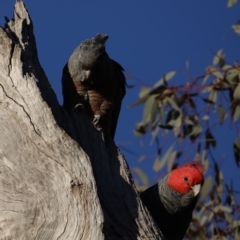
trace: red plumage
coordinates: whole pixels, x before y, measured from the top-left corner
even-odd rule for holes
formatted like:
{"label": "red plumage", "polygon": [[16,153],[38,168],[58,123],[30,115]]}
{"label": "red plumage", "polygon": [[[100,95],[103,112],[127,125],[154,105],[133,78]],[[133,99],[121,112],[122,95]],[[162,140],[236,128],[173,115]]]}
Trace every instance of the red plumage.
{"label": "red plumage", "polygon": [[192,213],[197,202],[200,190],[204,182],[204,175],[203,177],[204,168],[200,164],[194,163],[190,163],[177,168],[173,170],[155,185],[149,188],[141,194],[141,198],[161,230],[166,239],[174,240],[178,240],[183,239],[190,223],[192,219]]}
{"label": "red plumage", "polygon": [[[191,186],[193,186],[197,184],[203,184],[204,180],[203,174],[204,170],[203,166],[200,165],[195,163],[190,163],[192,164],[186,164],[181,167],[175,169],[170,172],[167,182],[167,185],[176,191],[182,194],[186,194],[187,193],[191,190]],[[188,178],[187,182],[186,178]]]}

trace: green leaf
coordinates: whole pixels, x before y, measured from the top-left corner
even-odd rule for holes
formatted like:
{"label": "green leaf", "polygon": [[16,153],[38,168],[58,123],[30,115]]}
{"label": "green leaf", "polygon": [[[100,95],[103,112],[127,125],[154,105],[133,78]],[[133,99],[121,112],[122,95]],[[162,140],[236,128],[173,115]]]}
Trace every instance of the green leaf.
{"label": "green leaf", "polygon": [[200,226],[204,226],[209,217],[210,216],[205,215],[203,217],[202,215],[200,222]]}
{"label": "green leaf", "polygon": [[219,206],[215,206],[213,209],[214,212],[217,213],[222,212],[231,213],[232,211],[233,210],[229,207],[221,205],[217,205]]}
{"label": "green leaf", "polygon": [[223,74],[219,71],[215,71],[211,73],[213,74],[212,75],[219,79],[223,79]]}
{"label": "green leaf", "polygon": [[234,24],[236,25],[232,25],[232,27],[235,32],[235,33],[240,35],[240,24]]}
{"label": "green leaf", "polygon": [[232,224],[233,229],[234,228],[238,228],[240,225],[240,220],[234,220]]}
{"label": "green leaf", "polygon": [[207,158],[206,157],[206,152],[208,151],[204,150],[202,151],[201,160],[203,161],[201,161],[204,167],[205,172],[207,172],[209,167],[209,162]]}
{"label": "green leaf", "polygon": [[130,107],[134,107],[143,103],[146,102],[147,98],[148,99],[150,91],[150,88],[148,87],[143,87],[140,92],[139,95],[139,99],[130,105]]}
{"label": "green leaf", "polygon": [[240,116],[240,107],[238,104],[234,110],[233,118],[234,122],[236,122]]}
{"label": "green leaf", "polygon": [[141,193],[147,189],[149,187],[146,186],[135,184],[136,186],[136,190],[137,188],[138,193]]}
{"label": "green leaf", "polygon": [[194,125],[193,119],[192,121],[189,117],[185,117],[184,120],[185,123],[189,125]]}
{"label": "green leaf", "polygon": [[176,138],[178,136],[181,129],[182,121],[182,115],[181,115],[174,121],[173,125],[174,127],[173,131]]}
{"label": "green leaf", "polygon": [[200,201],[204,201],[207,197],[209,194],[212,187],[212,182],[213,184],[212,178],[213,177],[209,176],[204,180],[204,184],[201,190],[201,192]]}
{"label": "green leaf", "polygon": [[227,8],[228,7],[229,8],[233,6],[237,3],[237,0],[228,0]]}
{"label": "green leaf", "polygon": [[153,166],[153,170],[156,172],[160,171],[163,166],[161,163],[160,158],[159,160],[158,155],[154,161]]}
{"label": "green leaf", "polygon": [[190,134],[188,134],[191,138],[192,141],[194,141],[201,132],[202,131],[202,127],[199,122],[197,123],[193,126],[191,131]]}
{"label": "green leaf", "polygon": [[226,75],[226,79],[230,84],[234,84],[234,85],[238,83],[239,81],[239,76],[238,78],[240,71],[237,69],[232,69],[228,71]]}
{"label": "green leaf", "polygon": [[181,114],[178,110],[172,109],[168,112],[166,119],[166,124],[164,125],[169,125],[173,126],[175,124],[172,124]]}
{"label": "green leaf", "polygon": [[169,156],[168,161],[168,167],[167,168],[169,173],[172,169],[172,167],[177,156],[177,151],[173,151]]}
{"label": "green leaf", "polygon": [[238,84],[234,91],[233,96],[234,99],[239,100],[240,98],[240,84]]}
{"label": "green leaf", "polygon": [[151,97],[150,95],[146,101],[145,106],[144,104],[143,118],[142,122],[145,123],[146,123],[150,121],[152,121],[153,123],[156,114],[157,112],[158,107],[157,102],[155,98],[156,98],[156,95],[151,95]]}
{"label": "green leaf", "polygon": [[143,184],[143,185],[148,186],[149,186],[149,179],[147,175],[139,168],[135,167],[134,169],[133,167],[133,170],[137,175]]}
{"label": "green leaf", "polygon": [[227,64],[223,66],[222,69],[223,70],[225,71],[233,68],[233,67],[234,66],[230,65]]}
{"label": "green leaf", "polygon": [[207,81],[210,75],[206,74],[208,75],[205,75],[202,81],[202,85],[206,85],[205,84]]}
{"label": "green leaf", "polygon": [[172,78],[173,78],[176,73],[175,71],[171,71],[169,72],[162,77],[158,82],[154,84],[153,88],[156,88],[162,85],[168,81]]}
{"label": "green leaf", "polygon": [[[224,177],[222,171],[220,171],[218,167],[217,165],[218,170],[216,168],[214,169],[218,171],[216,171],[215,170],[216,176],[215,174],[216,179],[216,183],[217,183],[216,187],[216,191],[220,201],[222,202],[223,191],[224,189],[223,179]],[[216,164],[214,164],[215,165],[216,167]]]}
{"label": "green leaf", "polygon": [[213,102],[214,103],[218,102],[217,101],[217,92],[218,91],[212,90],[209,95],[208,100]]}
{"label": "green leaf", "polygon": [[181,111],[177,104],[172,98],[168,97],[165,98],[167,102],[171,105],[173,109],[179,111],[177,112],[181,112]]}
{"label": "green leaf", "polygon": [[216,54],[213,59],[213,65],[217,65],[218,64],[223,66],[225,64],[223,64],[225,56],[223,53],[223,49],[220,49]]}
{"label": "green leaf", "polygon": [[147,126],[141,122],[136,124],[137,126],[135,130],[133,132],[135,136],[142,136],[146,134],[147,130]]}
{"label": "green leaf", "polygon": [[159,160],[158,157],[155,159],[153,167],[153,170],[156,172],[160,171],[165,165],[167,162],[171,153],[172,153],[172,151],[175,145],[175,143],[173,143],[168,149],[165,153],[163,157]]}
{"label": "green leaf", "polygon": [[217,111],[219,119],[219,123],[222,124],[226,118],[225,110],[224,109],[222,105],[220,103],[217,108]]}

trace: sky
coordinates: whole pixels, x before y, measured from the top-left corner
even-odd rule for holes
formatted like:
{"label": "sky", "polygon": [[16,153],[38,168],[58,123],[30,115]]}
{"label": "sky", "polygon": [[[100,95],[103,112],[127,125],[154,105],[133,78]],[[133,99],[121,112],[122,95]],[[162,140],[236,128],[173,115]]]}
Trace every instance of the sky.
{"label": "sky", "polygon": [[[148,138],[141,139],[134,136],[133,131],[135,127],[135,123],[141,120],[143,107],[130,108],[129,105],[137,99],[140,88],[144,85],[152,86],[156,82],[166,73],[173,70],[180,72],[187,67],[185,62],[189,62],[191,74],[195,76],[203,74],[206,66],[211,64],[215,52],[223,48],[228,62],[232,63],[240,58],[239,38],[230,27],[240,19],[240,3],[231,8],[227,8],[227,0],[218,0],[212,1],[204,0],[200,1],[186,0],[182,1],[176,0],[169,1],[165,0],[134,1],[88,0],[25,0],[24,2],[32,18],[40,62],[58,98],[60,104],[62,104],[61,81],[62,69],[75,48],[84,40],[91,38],[98,33],[108,34],[109,38],[106,44],[107,51],[111,58],[120,63],[127,72],[132,74],[135,78],[127,79],[128,85],[135,85],[135,87],[128,90],[123,102],[115,139],[116,143],[126,147],[135,153],[134,155],[122,150],[131,168],[138,166],[152,175],[152,163],[156,156],[156,150],[154,146],[150,147]],[[235,175],[239,174],[240,169],[236,168],[232,152],[232,137],[224,132],[214,132],[220,140],[219,156],[227,156],[221,166],[226,170],[228,182]],[[0,25],[4,26],[4,16],[11,18],[13,14],[14,0],[0,0]],[[138,162],[140,155],[149,155],[148,159],[142,162]],[[178,75],[173,79],[181,82],[185,81],[184,76]],[[155,181],[154,176],[150,176],[151,182]],[[144,146],[140,143],[144,141]]]}

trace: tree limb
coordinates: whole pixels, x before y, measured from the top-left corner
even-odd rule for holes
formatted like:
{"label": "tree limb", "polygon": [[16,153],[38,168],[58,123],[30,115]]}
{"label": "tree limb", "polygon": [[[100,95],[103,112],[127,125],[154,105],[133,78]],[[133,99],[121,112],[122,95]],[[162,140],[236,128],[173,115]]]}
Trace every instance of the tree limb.
{"label": "tree limb", "polygon": [[32,22],[22,1],[15,3],[14,19],[6,23],[4,28],[0,27],[0,211],[0,239],[93,239],[162,239],[161,234],[149,214],[144,208],[135,188],[127,163],[113,141],[106,144],[102,138],[101,132],[94,129],[88,116],[79,110],[73,111],[69,114],[60,106],[44,72],[39,63]]}

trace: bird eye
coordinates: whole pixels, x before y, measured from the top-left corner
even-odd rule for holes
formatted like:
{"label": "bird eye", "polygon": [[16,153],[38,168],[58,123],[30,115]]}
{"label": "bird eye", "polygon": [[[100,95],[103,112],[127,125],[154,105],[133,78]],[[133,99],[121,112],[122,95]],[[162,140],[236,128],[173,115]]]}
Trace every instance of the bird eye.
{"label": "bird eye", "polygon": [[184,177],[184,181],[187,182],[188,181],[188,177]]}

